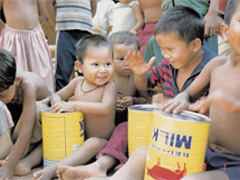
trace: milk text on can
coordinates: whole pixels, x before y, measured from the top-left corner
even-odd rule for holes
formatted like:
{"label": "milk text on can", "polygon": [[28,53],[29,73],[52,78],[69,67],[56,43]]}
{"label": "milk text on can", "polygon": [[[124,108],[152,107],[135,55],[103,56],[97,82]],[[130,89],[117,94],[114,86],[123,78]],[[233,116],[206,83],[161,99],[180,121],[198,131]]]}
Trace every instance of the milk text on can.
{"label": "milk text on can", "polygon": [[151,135],[145,172],[145,180],[159,179],[180,179],[184,176],[188,174],[196,173],[201,172],[203,168],[209,130],[210,120],[209,118],[203,115],[196,113],[188,111],[183,111],[179,114],[176,115],[172,114],[168,114],[164,112],[159,110],[155,110],[153,114],[153,122],[152,131]]}

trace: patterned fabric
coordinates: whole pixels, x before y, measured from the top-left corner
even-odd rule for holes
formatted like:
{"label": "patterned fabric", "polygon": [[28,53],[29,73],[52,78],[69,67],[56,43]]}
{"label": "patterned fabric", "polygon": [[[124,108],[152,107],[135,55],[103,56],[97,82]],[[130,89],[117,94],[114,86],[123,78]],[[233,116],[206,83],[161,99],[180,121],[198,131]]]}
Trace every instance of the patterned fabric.
{"label": "patterned fabric", "polygon": [[83,31],[87,31],[91,33],[92,33],[93,29],[92,21],[91,4],[91,0],[57,0],[56,3],[57,6],[56,11],[56,29],[57,31],[66,30],[76,30],[78,29]]}
{"label": "patterned fabric", "polygon": [[20,29],[16,29],[12,28],[7,25],[5,25],[0,38],[0,46],[9,51],[16,57],[17,69],[18,72],[27,71],[33,72],[39,76],[44,79],[44,80],[48,86],[49,90],[54,91],[54,82],[53,69],[50,51],[48,45],[46,38],[39,22],[36,27],[31,30]]}
{"label": "patterned fabric", "polygon": [[12,127],[14,126],[14,123],[13,123],[11,115],[5,104],[1,101],[0,102],[0,136],[2,136],[2,134],[3,134]]}
{"label": "patterned fabric", "polygon": [[203,48],[204,54],[204,56],[202,60],[194,70],[189,78],[185,81],[183,86],[181,90],[178,89],[176,84],[177,70],[172,67],[168,61],[164,59],[157,65],[151,68],[151,70],[147,73],[148,85],[150,87],[158,86],[163,85],[164,87],[164,95],[166,99],[173,98],[178,94],[186,89],[200,73],[203,68],[212,58],[216,56],[217,55],[206,48]]}

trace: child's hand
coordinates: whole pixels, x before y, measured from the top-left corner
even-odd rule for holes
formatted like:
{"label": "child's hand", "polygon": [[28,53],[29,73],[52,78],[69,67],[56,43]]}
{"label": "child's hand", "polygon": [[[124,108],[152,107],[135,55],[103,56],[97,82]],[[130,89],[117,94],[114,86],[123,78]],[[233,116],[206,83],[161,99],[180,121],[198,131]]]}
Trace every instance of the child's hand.
{"label": "child's hand", "polygon": [[51,108],[51,112],[55,113],[70,112],[75,111],[75,110],[71,105],[69,102],[61,101],[62,102],[58,102],[54,104]]}
{"label": "child's hand", "polygon": [[160,104],[160,109],[168,113],[178,114],[179,113],[183,110],[186,109],[188,109],[190,104],[189,94],[187,92],[183,92],[179,94],[174,98],[170,100],[166,101],[165,102]]}
{"label": "child's hand", "polygon": [[221,107],[224,110],[229,113],[235,113],[239,111],[239,101],[237,100],[229,94],[225,93],[223,90],[219,89],[209,94],[207,98],[202,99],[191,105],[189,107],[190,110],[195,110],[202,114],[206,112],[209,109],[210,105],[213,105]]}
{"label": "child's hand", "polygon": [[126,107],[126,109],[129,105],[130,106],[134,104],[134,97],[130,96],[126,96],[124,97],[123,97],[121,102],[122,106]]}
{"label": "child's hand", "polygon": [[123,105],[122,104],[122,99],[118,97],[117,98],[116,111],[119,112],[121,112],[125,110],[127,108]]}
{"label": "child's hand", "polygon": [[7,164],[4,165],[0,167],[0,179],[3,180],[9,180],[13,179],[13,169],[7,166]]}
{"label": "child's hand", "polygon": [[153,64],[156,59],[156,57],[152,57],[148,63],[145,62],[139,51],[128,51],[128,52],[124,59],[127,61],[130,68],[135,74],[135,75],[142,76],[140,75],[145,75],[149,70]]}

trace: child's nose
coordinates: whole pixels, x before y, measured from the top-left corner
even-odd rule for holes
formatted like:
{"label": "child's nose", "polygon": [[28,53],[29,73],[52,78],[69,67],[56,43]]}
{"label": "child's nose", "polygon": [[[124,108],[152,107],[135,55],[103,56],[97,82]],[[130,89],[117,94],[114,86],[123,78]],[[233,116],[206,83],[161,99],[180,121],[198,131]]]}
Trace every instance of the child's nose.
{"label": "child's nose", "polygon": [[100,68],[100,72],[105,72],[106,71],[106,67],[105,66],[101,66]]}

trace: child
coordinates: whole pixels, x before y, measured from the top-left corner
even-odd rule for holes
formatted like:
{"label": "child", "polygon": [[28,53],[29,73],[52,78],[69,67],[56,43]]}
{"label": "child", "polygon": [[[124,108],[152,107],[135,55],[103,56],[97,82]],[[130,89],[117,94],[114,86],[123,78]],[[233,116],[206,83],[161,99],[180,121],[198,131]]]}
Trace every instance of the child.
{"label": "child", "polygon": [[0,23],[5,26],[2,30],[0,41],[0,46],[10,51],[16,57],[17,69],[18,72],[27,71],[33,72],[43,78],[52,92],[54,90],[53,75],[53,70],[50,51],[43,31],[39,22],[43,22],[45,15],[44,3],[43,0],[29,0],[25,1],[19,0],[0,0],[0,9],[2,9],[6,18],[6,25],[1,20]]}
{"label": "child", "polygon": [[111,32],[113,23],[113,13],[115,6],[115,2],[114,4],[113,0],[98,0],[97,2],[97,6],[96,13],[93,18],[92,20],[93,26],[93,33],[95,34],[97,34],[108,37],[109,32]]}
{"label": "child", "polygon": [[[38,121],[39,119],[35,118],[37,108],[36,101],[41,100],[45,98],[50,95],[50,91],[49,91],[47,86],[42,79],[33,73],[29,72],[23,72],[16,75],[16,64],[15,59],[11,53],[1,48],[0,49],[0,93],[0,100],[8,105],[10,111],[13,117],[13,120],[16,125],[13,131],[11,137],[9,132],[7,135],[9,140],[10,140],[15,144],[9,153],[7,151],[8,157],[6,162],[1,162],[0,175],[0,179],[11,179],[14,174],[21,175],[28,174],[31,170],[31,168],[41,162],[41,146],[38,146],[38,144],[41,140],[41,127]],[[24,156],[32,149],[36,148],[29,154],[30,158]],[[22,157],[26,157],[24,159],[20,161]]]}
{"label": "child", "polygon": [[[164,59],[157,65],[151,68],[155,58],[152,58],[147,65],[139,52],[131,51],[126,55],[125,59],[135,74],[135,82],[139,90],[146,91],[148,86],[159,86],[164,83],[164,95],[166,100],[174,97],[179,93],[187,88],[199,74],[204,66],[216,55],[207,49],[202,48],[202,44],[204,32],[204,25],[199,15],[193,9],[186,7],[179,6],[166,11],[156,25],[155,34],[156,39],[163,52]],[[147,154],[147,147],[140,147],[139,149],[135,150],[127,163],[110,179],[127,179],[136,180],[143,179]]]}
{"label": "child", "polygon": [[[116,85],[112,80],[113,76],[113,56],[112,45],[105,37],[98,35],[92,35],[85,37],[77,43],[76,48],[78,61],[75,62],[75,66],[79,73],[83,73],[84,77],[78,77],[74,79],[64,88],[52,96],[51,101],[52,106],[50,111],[60,113],[66,111],[81,111],[84,115],[85,128],[84,128],[86,140],[80,148],[61,161],[60,164],[72,165],[75,166],[81,164],[83,165],[90,161],[106,144],[115,126],[114,120],[115,114],[117,94]],[[35,173],[34,174],[34,179],[40,179],[49,180],[56,176],[57,164],[55,164]],[[67,100],[74,95],[73,101],[64,102]]]}
{"label": "child", "polygon": [[155,25],[161,17],[162,15],[162,7],[161,9],[162,4],[162,0],[138,0],[140,7],[143,13],[144,19],[144,25],[138,32],[137,36],[139,40],[140,46],[140,52],[142,56],[144,56],[146,51],[146,47],[148,42],[150,39],[154,34]]}
{"label": "child", "polygon": [[[206,65],[199,77],[185,91],[180,94],[172,101],[162,106],[162,111],[177,113],[184,109],[188,109],[189,104],[196,99],[204,88],[210,85],[209,97],[196,105],[190,106],[191,110],[200,107],[198,110],[203,113],[210,105],[209,112],[209,116],[211,119],[211,123],[209,135],[209,143],[206,152],[205,161],[207,170],[203,172],[187,176],[183,179],[239,179],[240,175],[240,159],[239,155],[240,149],[240,145],[239,141],[240,133],[239,129],[240,127],[239,119],[240,117],[238,105],[240,97],[240,94],[238,88],[240,84],[239,75],[240,61],[239,57],[240,53],[239,48],[239,42],[235,40],[240,38],[239,26],[240,6],[240,0],[229,0],[226,9],[225,24],[221,24],[221,31],[225,41],[229,41],[231,48],[230,56],[219,56]],[[236,102],[235,105],[229,105],[229,102]],[[226,99],[227,94],[231,95]],[[221,101],[219,101],[219,96],[221,97]]]}
{"label": "child", "polygon": [[138,30],[144,25],[144,22],[142,13],[139,5],[137,1],[135,0],[119,0],[119,1],[116,5],[114,10],[113,21],[113,25],[112,30],[110,34],[119,31],[128,31],[135,35],[137,35]]}
{"label": "child", "polygon": [[130,69],[127,63],[124,59],[125,56],[129,50],[139,50],[139,45],[137,37],[131,33],[124,31],[120,31],[110,35],[108,39],[112,42],[113,47],[114,51],[114,80],[117,86],[118,94],[115,123],[118,125],[115,129],[108,143],[97,155],[97,161],[88,165],[84,166],[71,167],[67,166],[58,165],[58,174],[59,178],[65,179],[83,179],[93,177],[106,177],[108,170],[115,166],[115,169],[119,169],[127,160],[127,146],[128,138],[127,134],[128,128],[127,117],[128,119],[127,107],[134,104],[142,104],[147,102],[146,95],[139,92],[137,97],[137,90],[136,86],[134,82],[134,73]]}

